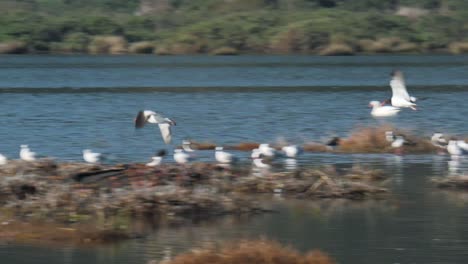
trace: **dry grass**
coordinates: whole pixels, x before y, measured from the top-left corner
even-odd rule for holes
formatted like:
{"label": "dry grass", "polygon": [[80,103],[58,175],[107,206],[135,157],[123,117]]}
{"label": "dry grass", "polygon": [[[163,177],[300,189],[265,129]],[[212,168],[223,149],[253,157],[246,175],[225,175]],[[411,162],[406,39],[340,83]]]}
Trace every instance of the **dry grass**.
{"label": "dry grass", "polygon": [[215,143],[207,142],[191,142],[191,147],[198,150],[214,150],[216,148],[216,144]]}
{"label": "dry grass", "polygon": [[141,42],[137,42],[130,44],[129,49],[128,49],[130,53],[141,54],[149,54],[153,53],[154,49],[154,45],[152,42],[148,41],[143,41]]}
{"label": "dry grass", "polygon": [[434,152],[437,150],[428,139],[418,138],[405,131],[395,129],[395,128],[389,125],[383,125],[379,127],[366,127],[357,129],[347,138],[341,140],[338,150],[342,152],[351,153],[387,153],[392,151],[390,144],[385,137],[385,131],[393,131],[397,135],[402,135],[411,144],[404,146],[404,151],[411,153],[429,153]]}
{"label": "dry grass", "polygon": [[298,52],[302,51],[302,45],[301,41],[304,37],[304,33],[300,30],[295,28],[289,28],[285,31],[281,32],[273,38],[272,42],[270,45],[270,49],[273,53],[282,54],[287,54],[293,52]]}
{"label": "dry grass", "polygon": [[449,45],[449,51],[454,54],[459,54],[468,53],[468,42],[454,42]]}
{"label": "dry grass", "polygon": [[283,246],[275,242],[264,240],[256,240],[252,241],[243,241],[233,244],[208,249],[196,250],[180,255],[169,261],[161,262],[165,264],[252,264],[328,264],[335,263],[329,256],[322,252],[317,250],[311,251],[305,254],[302,254],[292,248]]}
{"label": "dry grass", "polygon": [[236,145],[227,147],[229,148],[227,149],[232,149],[242,151],[250,151],[254,149],[259,147],[259,143],[251,142],[243,142]]}
{"label": "dry grass", "polygon": [[315,152],[325,152],[329,151],[329,150],[326,145],[314,142],[312,142],[304,144],[303,149],[304,151]]}
{"label": "dry grass", "polygon": [[231,47],[221,47],[216,49],[211,52],[212,55],[238,55],[239,53],[240,52],[236,49]]}
{"label": "dry grass", "polygon": [[354,48],[344,43],[333,43],[326,46],[319,52],[319,55],[324,55],[328,56],[335,55],[351,55],[355,54]]}
{"label": "dry grass", "polygon": [[117,36],[98,36],[94,37],[90,44],[88,48],[89,52],[93,54],[121,54],[126,52],[127,50],[127,42],[123,37]]}
{"label": "dry grass", "polygon": [[420,52],[421,50],[421,49],[417,44],[408,42],[401,42],[403,43],[399,43],[396,47],[393,48],[393,52],[402,53],[413,53]]}
{"label": "dry grass", "polygon": [[396,37],[391,37],[387,38],[382,38],[375,40],[366,39],[360,40],[358,44],[361,50],[365,52],[376,53],[387,53],[394,52],[396,48],[397,49],[402,49],[401,45],[405,43],[407,43]]}
{"label": "dry grass", "polygon": [[28,50],[28,48],[26,44],[22,42],[18,41],[14,41],[12,42],[8,42],[0,43],[0,54],[19,54],[26,53]]}

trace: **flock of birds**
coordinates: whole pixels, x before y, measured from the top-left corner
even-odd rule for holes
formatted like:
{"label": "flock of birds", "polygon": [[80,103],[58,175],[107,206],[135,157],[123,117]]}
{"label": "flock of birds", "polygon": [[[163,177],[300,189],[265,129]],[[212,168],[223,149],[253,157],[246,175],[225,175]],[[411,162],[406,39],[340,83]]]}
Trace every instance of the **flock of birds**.
{"label": "flock of birds", "polygon": [[[394,116],[403,108],[410,108],[416,111],[416,98],[409,95],[404,80],[403,73],[399,70],[394,70],[391,75],[390,85],[392,90],[392,97],[382,102],[376,101],[371,101],[369,105],[372,107],[371,115],[377,117],[383,117]],[[264,158],[271,159],[280,156],[286,157],[286,163],[295,164],[295,159],[303,150],[296,145],[284,146],[279,152],[268,144],[260,144],[258,148],[253,149],[251,156],[254,166],[258,168],[268,168],[271,166],[264,162]],[[171,127],[176,125],[175,121],[151,110],[139,111],[135,119],[135,129],[143,128],[148,123],[158,125],[163,140],[166,144],[170,144],[172,139],[172,134]],[[434,146],[444,149],[454,158],[468,154],[468,145],[464,140],[446,139],[442,133],[436,133],[431,137],[431,141]],[[196,151],[191,146],[190,141],[184,140],[182,143],[182,148],[175,148],[173,156],[174,161],[179,164],[185,164],[191,161],[195,157],[190,153]],[[384,136],[391,146],[396,150],[396,154],[402,154],[398,151],[405,145],[413,144],[400,135],[394,135],[393,131],[387,131]],[[221,164],[231,164],[238,160],[234,155],[224,150],[223,147],[215,147],[214,159]],[[94,164],[99,163],[103,160],[104,156],[100,153],[85,149],[82,154],[85,162]],[[32,162],[36,160],[36,153],[30,150],[29,145],[21,145],[19,155],[21,160]],[[151,160],[146,166],[152,167],[160,165],[163,158],[166,154],[166,150],[160,150]],[[338,145],[340,139],[335,137],[327,143],[327,147],[334,147]],[[6,165],[8,160],[4,155],[0,154],[0,165]]]}

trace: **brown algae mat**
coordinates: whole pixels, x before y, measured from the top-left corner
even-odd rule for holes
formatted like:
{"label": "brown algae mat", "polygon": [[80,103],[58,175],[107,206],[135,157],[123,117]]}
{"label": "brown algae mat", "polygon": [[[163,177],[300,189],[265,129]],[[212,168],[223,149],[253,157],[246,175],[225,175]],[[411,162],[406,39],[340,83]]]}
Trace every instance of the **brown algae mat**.
{"label": "brown algae mat", "polygon": [[[196,163],[184,166],[173,164],[165,164],[158,167],[149,168],[142,164],[92,165],[81,163],[58,163],[47,159],[34,162],[10,161],[7,165],[0,167],[0,221],[5,225],[0,228],[0,239],[5,238],[27,240],[21,231],[32,233],[32,240],[37,236],[46,235],[40,228],[25,228],[20,225],[35,222],[39,223],[56,224],[59,231],[50,239],[61,240],[67,237],[77,242],[102,241],[134,237],[129,228],[133,220],[149,219],[171,223],[176,223],[184,220],[205,219],[230,214],[244,215],[269,212],[269,210],[261,207],[251,195],[280,194],[286,197],[306,199],[333,199],[337,198],[355,200],[387,198],[388,190],[382,186],[386,178],[382,172],[357,166],[345,171],[340,171],[331,166],[321,168],[259,174],[252,173],[249,167],[226,169],[210,163]],[[95,228],[87,228],[92,224]]]}
{"label": "brown algae mat", "polygon": [[[424,137],[412,133],[406,130],[398,129],[390,125],[380,125],[382,126],[359,127],[350,132],[349,137],[339,138],[339,144],[335,147],[328,146],[324,143],[311,141],[307,141],[301,146],[304,151],[313,152],[355,153],[392,153],[396,150],[391,147],[391,143],[386,140],[385,131],[393,131],[394,134],[405,138],[406,142],[402,148],[402,153],[415,154],[419,154],[436,153],[442,150],[432,144],[430,140],[430,136]],[[243,142],[233,145],[223,146],[227,149],[242,151],[250,151],[259,146],[259,142]],[[206,142],[200,143],[193,140],[191,145],[194,149],[201,150],[213,150],[217,145],[212,142]],[[272,145],[276,150],[280,150],[287,143],[283,141]]]}
{"label": "brown algae mat", "polygon": [[[188,253],[181,254],[170,260],[165,260],[158,263],[161,264],[204,264],[208,263],[213,264],[256,263],[254,264],[334,264],[335,262],[331,257],[319,250],[315,250],[302,254],[291,247],[283,246],[281,244],[267,240],[254,240],[252,241],[242,241],[235,243],[226,244],[221,246],[215,246],[208,248],[195,249]],[[147,264],[157,264],[157,261],[151,261]]]}

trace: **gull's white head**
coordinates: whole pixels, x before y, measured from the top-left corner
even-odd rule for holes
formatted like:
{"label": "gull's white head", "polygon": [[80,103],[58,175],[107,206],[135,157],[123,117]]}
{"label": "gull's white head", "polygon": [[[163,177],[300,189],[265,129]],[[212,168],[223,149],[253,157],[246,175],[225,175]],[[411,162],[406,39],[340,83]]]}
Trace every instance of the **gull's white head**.
{"label": "gull's white head", "polygon": [[259,149],[265,148],[269,148],[269,144],[267,143],[263,143],[259,145]]}
{"label": "gull's white head", "polygon": [[85,149],[81,152],[85,153],[89,153],[92,151],[89,149]]}
{"label": "gull's white head", "polygon": [[381,105],[382,104],[378,101],[370,101],[369,103],[369,107],[377,107]]}
{"label": "gull's white head", "polygon": [[223,149],[223,147],[216,147],[215,150],[218,151],[222,151]]}
{"label": "gull's white head", "polygon": [[174,153],[181,153],[184,151],[181,149],[174,149]]}
{"label": "gull's white head", "polygon": [[20,147],[24,149],[29,147],[27,146],[29,145],[24,144],[23,143]]}

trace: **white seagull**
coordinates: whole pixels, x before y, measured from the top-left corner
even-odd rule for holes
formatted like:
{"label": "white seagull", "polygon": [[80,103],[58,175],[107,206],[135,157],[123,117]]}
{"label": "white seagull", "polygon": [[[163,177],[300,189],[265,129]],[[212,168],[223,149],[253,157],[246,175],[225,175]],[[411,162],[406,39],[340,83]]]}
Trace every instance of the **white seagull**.
{"label": "white seagull", "polygon": [[175,148],[173,157],[176,162],[176,163],[180,164],[184,164],[188,163],[191,159],[190,155],[186,153],[181,149],[176,149]]}
{"label": "white seagull", "polygon": [[369,104],[370,107],[372,107],[371,114],[372,116],[377,117],[384,117],[395,116],[400,110],[400,108],[392,106],[382,106],[380,102],[376,101],[371,101]]}
{"label": "white seagull", "polygon": [[175,126],[176,122],[171,119],[164,117],[160,114],[153,111],[147,110],[143,110],[145,111],[139,111],[137,116],[135,120],[135,128],[143,128],[146,123],[158,124],[159,127],[161,132],[162,137],[165,143],[168,144],[171,142],[172,137],[171,130],[171,126]]}
{"label": "white seagull", "polygon": [[406,87],[404,79],[403,74],[400,70],[394,70],[391,75],[392,77],[390,84],[392,91],[392,96],[390,100],[392,106],[397,107],[408,107],[414,110],[416,110],[416,103],[415,105],[416,98],[409,95]]}
{"label": "white seagull", "polygon": [[2,154],[0,154],[0,165],[6,165],[8,160],[7,161],[7,157]]}
{"label": "white seagull", "polygon": [[468,143],[467,143],[463,140],[457,140],[457,144],[459,148],[461,148],[464,153],[464,154],[468,154]]}
{"label": "white seagull", "polygon": [[36,159],[36,153],[31,151],[28,146],[29,145],[21,145],[20,153],[19,154],[21,159],[25,161],[35,161]]}
{"label": "white seagull", "polygon": [[405,140],[402,136],[396,136],[394,141],[391,144],[392,148],[399,148],[403,146],[406,141]]}
{"label": "white seagull", "polygon": [[184,151],[189,152],[194,152],[195,150],[191,148],[191,142],[188,140],[183,140],[182,143],[182,147]]}
{"label": "white seagull", "polygon": [[385,134],[386,141],[391,143],[395,140],[395,136],[393,132],[394,131],[386,131]]}
{"label": "white seagull", "polygon": [[262,158],[263,154],[261,154],[259,158],[255,158],[253,159],[253,163],[256,168],[263,169],[269,169],[271,166],[269,164],[263,163],[263,159]]}
{"label": "white seagull", "polygon": [[454,158],[456,158],[464,154],[463,152],[464,152],[462,148],[459,145],[457,140],[449,140],[447,147],[447,150],[450,155]]}
{"label": "white seagull", "polygon": [[150,167],[154,167],[160,165],[162,161],[163,156],[167,155],[165,150],[161,150],[156,154],[157,155],[152,157],[152,161],[146,164],[146,166]]}
{"label": "white seagull", "polygon": [[101,154],[101,153],[92,152],[90,149],[85,149],[82,151],[83,155],[83,159],[88,163],[95,164],[100,162]]}
{"label": "white seagull", "polygon": [[265,143],[264,144],[260,144],[258,148],[261,154],[267,157],[274,157],[276,153],[275,149],[269,146],[269,144]]}
{"label": "white seagull", "polygon": [[288,158],[295,158],[300,152],[300,148],[295,145],[287,145],[289,146],[285,146],[281,149]]}
{"label": "white seagull", "polygon": [[441,148],[446,148],[448,143],[446,139],[445,139],[443,134],[441,133],[434,133],[431,138],[431,143],[435,146]]}
{"label": "white seagull", "polygon": [[257,148],[256,148],[252,150],[251,157],[252,159],[259,158],[261,153],[260,154],[260,150]]}
{"label": "white seagull", "polygon": [[230,153],[227,152],[223,150],[223,147],[216,147],[215,150],[215,158],[217,162],[227,164],[235,161],[235,157]]}

